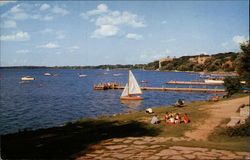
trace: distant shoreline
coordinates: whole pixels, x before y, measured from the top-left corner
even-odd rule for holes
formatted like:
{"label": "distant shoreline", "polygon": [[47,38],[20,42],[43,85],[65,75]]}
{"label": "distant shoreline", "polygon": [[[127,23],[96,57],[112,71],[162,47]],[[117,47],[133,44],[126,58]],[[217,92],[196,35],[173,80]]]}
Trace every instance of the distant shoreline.
{"label": "distant shoreline", "polygon": [[[145,69],[141,69],[143,68],[134,67],[134,65],[128,65],[132,67],[126,67],[117,68],[113,66],[115,65],[102,65],[98,66],[55,66],[51,67],[47,66],[5,66],[7,67],[0,66],[0,69],[104,69],[109,68],[110,70],[114,69],[117,70],[121,70],[136,69],[143,70]],[[210,72],[202,71],[198,72],[194,71],[187,71],[171,70],[144,70],[146,71],[155,71],[172,72],[182,72],[191,73],[208,74],[214,73],[219,74],[236,74],[236,72],[234,71],[227,72],[223,71],[216,71]],[[128,66],[127,64],[126,66]]]}

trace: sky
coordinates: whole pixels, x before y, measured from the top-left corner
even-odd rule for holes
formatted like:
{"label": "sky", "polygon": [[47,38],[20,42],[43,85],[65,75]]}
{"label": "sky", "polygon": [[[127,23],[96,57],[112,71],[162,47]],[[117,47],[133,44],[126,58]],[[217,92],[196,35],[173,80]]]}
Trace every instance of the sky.
{"label": "sky", "polygon": [[210,1],[144,1],[139,1],[0,1],[0,58],[1,66],[79,66],[110,64],[143,64],[151,62],[167,56],[178,57],[190,55],[209,54],[213,54],[227,52],[240,52],[239,44],[249,39],[249,9],[247,0],[233,1],[232,0]]}

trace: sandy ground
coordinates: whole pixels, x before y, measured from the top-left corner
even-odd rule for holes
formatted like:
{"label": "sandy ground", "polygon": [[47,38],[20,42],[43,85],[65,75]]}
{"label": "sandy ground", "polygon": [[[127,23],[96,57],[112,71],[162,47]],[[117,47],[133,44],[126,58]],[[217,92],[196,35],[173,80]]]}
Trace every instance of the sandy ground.
{"label": "sandy ground", "polygon": [[215,128],[217,126],[221,123],[222,120],[229,118],[232,116],[236,116],[240,114],[236,112],[240,105],[245,104],[249,104],[249,96],[246,97],[230,100],[218,102],[213,103],[215,104],[207,105],[203,106],[202,109],[207,110],[208,110],[209,115],[210,114],[208,119],[203,122],[193,124],[198,128],[194,130],[189,132],[186,132],[185,135],[186,136],[193,139],[198,140],[207,140],[208,136]]}

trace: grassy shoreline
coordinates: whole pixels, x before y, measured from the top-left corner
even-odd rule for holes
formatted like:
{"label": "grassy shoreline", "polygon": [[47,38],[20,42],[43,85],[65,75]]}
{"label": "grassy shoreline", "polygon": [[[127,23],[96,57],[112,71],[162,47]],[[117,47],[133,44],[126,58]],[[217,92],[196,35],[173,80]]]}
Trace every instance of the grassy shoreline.
{"label": "grassy shoreline", "polygon": [[[98,145],[101,141],[113,138],[136,137],[143,137],[147,136],[160,137],[183,137],[185,132],[196,129],[193,122],[201,121],[201,122],[208,117],[209,113],[205,110],[201,106],[213,104],[217,102],[199,101],[194,101],[181,108],[165,106],[153,108],[153,110],[161,120],[166,112],[182,113],[181,114],[187,113],[191,119],[191,123],[187,124],[181,124],[169,125],[163,122],[157,125],[150,124],[150,121],[153,115],[149,114],[146,114],[144,110],[142,111],[120,114],[112,116],[95,118],[96,119],[84,119],[71,123],[72,122],[67,123],[63,126],[44,129],[40,129],[33,131],[25,131],[1,136],[1,140],[2,158],[6,157],[7,158],[49,158],[46,156],[50,155],[50,158],[68,158],[72,155],[76,154],[80,152],[83,154],[88,153],[92,146]],[[249,141],[249,137],[225,137],[217,135],[209,141],[170,142],[166,145],[173,145],[192,146],[212,148],[233,150],[236,151],[249,151],[250,147],[248,143]],[[239,94],[227,99],[222,99],[224,101],[245,96],[248,94]]]}

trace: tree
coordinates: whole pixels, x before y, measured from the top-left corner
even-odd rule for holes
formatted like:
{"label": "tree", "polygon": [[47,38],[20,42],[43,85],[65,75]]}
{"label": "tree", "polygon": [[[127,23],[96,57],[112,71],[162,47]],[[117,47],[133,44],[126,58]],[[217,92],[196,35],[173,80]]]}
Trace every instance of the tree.
{"label": "tree", "polygon": [[227,92],[228,92],[228,96],[230,96],[240,91],[242,88],[240,81],[240,79],[238,78],[226,78],[224,81],[224,86]]}
{"label": "tree", "polygon": [[249,40],[245,42],[240,45],[241,47],[242,53],[239,54],[236,60],[236,70],[239,75],[242,80],[246,81],[247,87],[250,87],[250,49]]}

